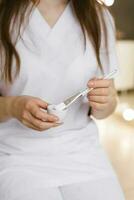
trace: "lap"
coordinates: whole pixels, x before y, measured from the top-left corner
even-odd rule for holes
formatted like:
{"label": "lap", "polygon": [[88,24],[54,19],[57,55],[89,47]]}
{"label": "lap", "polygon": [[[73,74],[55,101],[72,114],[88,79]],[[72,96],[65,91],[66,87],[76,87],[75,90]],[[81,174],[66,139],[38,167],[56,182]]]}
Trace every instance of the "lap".
{"label": "lap", "polygon": [[43,186],[43,182],[39,182],[38,179],[31,179],[32,175],[30,177],[30,174],[25,172],[26,173],[22,173],[22,171],[5,171],[5,174],[4,172],[0,174],[0,200],[39,200],[63,200],[59,189],[58,187],[45,187]]}
{"label": "lap", "polygon": [[105,179],[101,179],[94,181],[89,181],[81,183],[72,184],[67,186],[64,186],[60,187],[60,190],[64,198],[64,200],[90,200],[88,199],[97,200],[125,200],[125,198],[123,194],[123,192],[116,178],[103,178]]}
{"label": "lap", "polygon": [[5,200],[37,200],[37,199],[42,200],[90,200],[88,199],[97,200],[126,200],[124,199],[122,190],[116,178],[112,177],[113,178],[106,178],[78,183],[67,185],[56,187],[43,187],[43,184],[38,185],[37,182],[39,182],[34,180],[32,185],[32,180],[28,183],[27,174],[25,174],[25,176],[20,173],[13,172],[11,173],[6,173],[0,176],[0,199]]}
{"label": "lap", "polygon": [[[44,188],[36,188],[36,189],[23,192],[23,194],[14,196],[11,197],[10,200],[64,200],[62,197],[61,193],[58,187],[53,187],[47,188],[48,187]],[[4,200],[8,200],[10,199],[1,199]]]}
{"label": "lap", "polygon": [[25,186],[25,182],[22,183],[18,182],[18,184],[14,183],[14,181],[10,182],[10,179],[7,183],[6,181],[3,185],[0,185],[0,200],[34,200],[63,200],[61,193],[58,187],[46,187],[40,186],[39,188],[37,187],[33,187],[29,185],[29,187]]}

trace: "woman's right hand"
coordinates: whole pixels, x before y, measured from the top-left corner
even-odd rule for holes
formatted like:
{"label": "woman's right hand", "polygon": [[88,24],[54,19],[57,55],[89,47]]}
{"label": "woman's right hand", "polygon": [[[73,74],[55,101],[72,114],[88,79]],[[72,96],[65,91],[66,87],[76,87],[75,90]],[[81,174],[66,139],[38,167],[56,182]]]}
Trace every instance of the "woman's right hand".
{"label": "woman's right hand", "polygon": [[[48,103],[44,101],[39,98],[34,97],[30,96],[16,96],[18,97],[14,97],[12,103],[10,107],[10,112],[12,117],[17,119],[26,126],[35,130],[39,131],[43,131],[49,129],[53,127],[59,126],[62,123],[58,123],[59,118],[58,117],[51,114],[48,114],[45,110],[47,109]],[[44,111],[41,109],[45,109]]]}

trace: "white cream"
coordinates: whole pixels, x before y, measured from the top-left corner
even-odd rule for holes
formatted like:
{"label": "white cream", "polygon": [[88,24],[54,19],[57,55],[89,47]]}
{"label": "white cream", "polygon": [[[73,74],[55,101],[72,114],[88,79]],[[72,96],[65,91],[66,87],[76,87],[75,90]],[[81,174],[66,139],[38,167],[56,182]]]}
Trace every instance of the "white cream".
{"label": "white cream", "polygon": [[55,105],[55,109],[58,110],[64,110],[66,106],[65,105],[64,103],[59,103],[61,104]]}

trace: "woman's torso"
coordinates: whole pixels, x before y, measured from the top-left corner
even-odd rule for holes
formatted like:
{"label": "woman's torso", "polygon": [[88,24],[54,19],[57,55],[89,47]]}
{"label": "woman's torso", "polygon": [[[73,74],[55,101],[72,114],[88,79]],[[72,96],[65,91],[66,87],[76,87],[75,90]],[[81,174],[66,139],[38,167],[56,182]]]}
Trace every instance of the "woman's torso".
{"label": "woman's torso", "polygon": [[[29,23],[22,35],[23,42],[21,38],[17,43],[16,47],[20,56],[21,62],[21,69],[18,77],[10,87],[6,87],[4,83],[1,83],[1,92],[3,96],[13,96],[28,95],[40,98],[47,102],[56,104],[61,102],[69,96],[70,96],[82,89],[86,87],[88,80],[95,76],[97,68],[97,62],[90,40],[88,42],[85,50],[83,33],[79,24],[73,14],[70,3],[68,5],[62,15],[54,27],[51,30],[39,12],[37,8],[35,9],[30,17]],[[0,147],[0,151],[11,152],[20,152],[20,153],[32,151],[37,152],[44,148],[45,150],[45,144],[48,140],[52,139],[62,146],[62,142],[59,140],[67,141],[72,137],[74,142],[77,144],[78,137],[84,137],[84,134],[90,137],[96,137],[98,133],[96,125],[92,118],[88,116],[89,103],[86,97],[80,99],[70,107],[64,122],[62,126],[50,129],[40,133],[26,127],[14,118],[6,122],[0,123]],[[66,147],[69,151],[69,146]]]}

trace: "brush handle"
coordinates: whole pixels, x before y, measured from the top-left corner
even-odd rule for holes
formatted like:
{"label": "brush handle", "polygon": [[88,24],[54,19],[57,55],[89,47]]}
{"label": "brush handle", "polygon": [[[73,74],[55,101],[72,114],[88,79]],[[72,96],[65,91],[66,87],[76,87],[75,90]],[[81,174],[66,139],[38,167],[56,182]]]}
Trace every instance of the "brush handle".
{"label": "brush handle", "polygon": [[[76,101],[79,97],[83,96],[83,97],[88,94],[88,93],[94,89],[95,88],[87,88],[85,89],[80,92],[79,92],[76,94],[70,97],[63,102],[64,104],[64,108],[67,108]],[[118,71],[116,70],[113,71],[107,75],[101,78],[105,79],[109,79],[113,77],[113,75],[116,75],[114,74]]]}
{"label": "brush handle", "polygon": [[[113,74],[114,76],[117,72],[116,68],[115,70],[110,73],[107,75],[103,77],[102,77],[105,81],[105,79],[109,79],[113,77]],[[80,94],[83,96],[87,95],[88,93],[94,89],[95,88],[87,88]]]}

